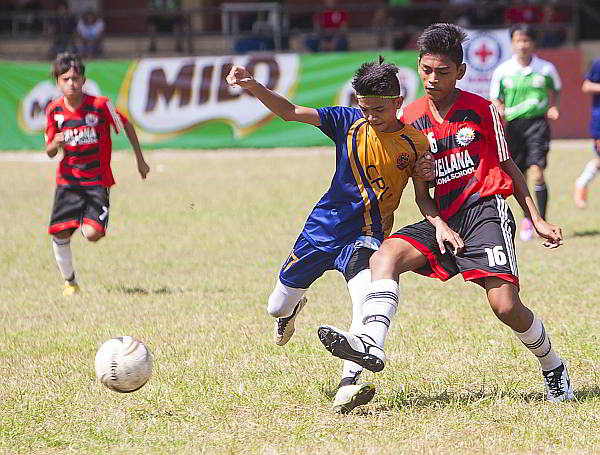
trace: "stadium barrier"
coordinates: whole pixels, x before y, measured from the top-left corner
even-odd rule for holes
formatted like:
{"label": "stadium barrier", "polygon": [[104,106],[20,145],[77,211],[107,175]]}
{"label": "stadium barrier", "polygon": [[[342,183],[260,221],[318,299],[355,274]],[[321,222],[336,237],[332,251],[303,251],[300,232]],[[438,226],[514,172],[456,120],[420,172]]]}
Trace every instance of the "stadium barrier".
{"label": "stadium barrier", "polygon": [[[377,54],[370,52],[321,54],[264,54],[236,56],[153,58],[130,61],[90,61],[86,68],[86,92],[108,96],[134,124],[145,148],[232,148],[329,145],[331,141],[316,128],[296,123],[283,124],[283,120],[273,117],[258,100],[242,90],[229,87],[224,80],[232,65],[245,65],[264,85],[288,97],[297,104],[315,107],[334,105],[353,105],[356,101],[350,83],[352,75],[362,62],[376,59]],[[4,84],[0,87],[2,112],[8,113],[0,124],[3,150],[29,150],[43,148],[44,109],[59,93],[49,75],[48,63],[29,63],[0,61]],[[579,91],[582,80],[581,52],[575,48],[540,52],[541,56],[555,62],[564,83],[560,122],[553,122],[553,137],[571,138],[586,137],[589,100]],[[399,64],[407,104],[423,94],[416,71],[417,52],[383,52],[387,61]],[[128,148],[127,139],[121,135],[112,138],[116,148]]]}

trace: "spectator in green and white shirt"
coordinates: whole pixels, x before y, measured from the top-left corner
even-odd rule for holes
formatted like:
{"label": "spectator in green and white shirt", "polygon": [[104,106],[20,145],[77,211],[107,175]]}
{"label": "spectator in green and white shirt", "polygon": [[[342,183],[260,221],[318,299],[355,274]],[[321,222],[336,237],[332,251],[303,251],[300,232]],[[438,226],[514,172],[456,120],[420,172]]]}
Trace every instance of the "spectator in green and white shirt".
{"label": "spectator in green and white shirt", "polygon": [[[548,191],[544,176],[550,139],[550,129],[547,119],[559,120],[558,102],[561,81],[555,66],[550,62],[535,56],[536,33],[529,24],[516,24],[511,27],[510,32],[514,56],[497,67],[492,76],[490,91],[490,98],[506,121],[506,138],[512,158],[526,176],[528,171],[535,184],[536,197],[541,216],[545,219],[548,196]],[[520,238],[525,241],[530,240],[533,236],[533,224],[526,216],[521,224]]]}

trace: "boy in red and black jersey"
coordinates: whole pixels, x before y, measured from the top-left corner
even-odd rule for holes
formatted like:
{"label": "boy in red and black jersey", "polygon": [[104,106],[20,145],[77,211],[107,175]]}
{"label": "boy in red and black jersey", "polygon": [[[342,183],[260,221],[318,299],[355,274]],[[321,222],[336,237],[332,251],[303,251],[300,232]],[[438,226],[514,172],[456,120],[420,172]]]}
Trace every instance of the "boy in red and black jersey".
{"label": "boy in red and black jersey", "polygon": [[539,235],[547,240],[543,245],[554,249],[562,244],[561,228],[544,221],[531,197],[523,175],[510,156],[506,143],[500,117],[494,105],[477,95],[457,89],[455,83],[465,75],[462,44],[467,35],[458,27],[450,24],[434,24],[426,29],[417,42],[419,53],[419,73],[426,95],[405,108],[401,120],[414,126],[428,137],[435,162],[436,176],[434,200],[423,182],[414,181],[416,201],[425,219],[393,233],[370,258],[371,282],[363,307],[363,326],[360,333],[349,333],[327,325],[319,327],[319,336],[326,348],[336,356],[353,361],[374,372],[384,368],[384,342],[399,300],[398,285],[399,275],[407,271],[413,271],[445,281],[460,272],[466,281],[472,281],[485,289],[489,304],[498,318],[512,329],[517,337],[538,359],[541,366],[549,401],[572,400],[573,394],[566,366],[553,348],[541,320],[521,302],[514,242],[516,224],[505,198],[513,194],[526,214],[530,216]]}
{"label": "boy in red and black jersey", "polygon": [[57,263],[65,281],[64,295],[71,295],[79,290],[73,269],[70,237],[80,225],[83,235],[90,241],[95,242],[104,236],[108,221],[109,199],[109,188],[115,183],[110,166],[112,147],[110,126],[118,133],[124,130],[134,150],[140,175],[144,178],[150,170],[143,157],[135,130],[126,117],[116,110],[107,98],[87,95],[83,91],[85,67],[77,54],[63,53],[58,55],[53,65],[53,75],[63,96],[51,103],[46,109],[45,134],[45,151],[51,158],[57,155],[59,147],[63,149],[63,157],[57,170],[55,198],[48,232],[53,236],[53,247]]}
{"label": "boy in red and black jersey", "polygon": [[435,202],[442,218],[446,220],[459,211],[465,202],[470,203],[477,199],[497,194],[508,198],[513,192],[512,180],[502,168],[501,163],[507,161],[510,157],[503,135],[501,122],[492,104],[483,98],[470,92],[461,91],[442,122],[438,122],[430,106],[428,97],[422,97],[404,109],[402,119],[407,123],[411,124],[428,137],[436,163]]}

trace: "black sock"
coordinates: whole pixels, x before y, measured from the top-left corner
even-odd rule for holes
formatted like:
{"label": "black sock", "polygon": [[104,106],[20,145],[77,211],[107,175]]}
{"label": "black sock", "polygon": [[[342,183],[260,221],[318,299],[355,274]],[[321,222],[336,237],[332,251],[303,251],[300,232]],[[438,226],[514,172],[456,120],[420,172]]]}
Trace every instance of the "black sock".
{"label": "black sock", "polygon": [[546,184],[535,185],[535,190],[538,208],[541,216],[545,221],[546,217],[546,210],[548,199],[548,192]]}

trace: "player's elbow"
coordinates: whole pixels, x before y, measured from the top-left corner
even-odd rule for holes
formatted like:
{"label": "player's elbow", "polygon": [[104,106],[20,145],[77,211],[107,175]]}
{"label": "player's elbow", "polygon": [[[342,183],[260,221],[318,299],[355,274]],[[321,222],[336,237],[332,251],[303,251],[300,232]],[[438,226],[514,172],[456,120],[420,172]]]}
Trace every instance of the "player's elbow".
{"label": "player's elbow", "polygon": [[585,80],[582,85],[581,87],[581,91],[586,94],[590,92],[589,80]]}
{"label": "player's elbow", "polygon": [[295,109],[290,109],[281,113],[280,116],[284,121],[288,122],[297,120],[297,115]]}

